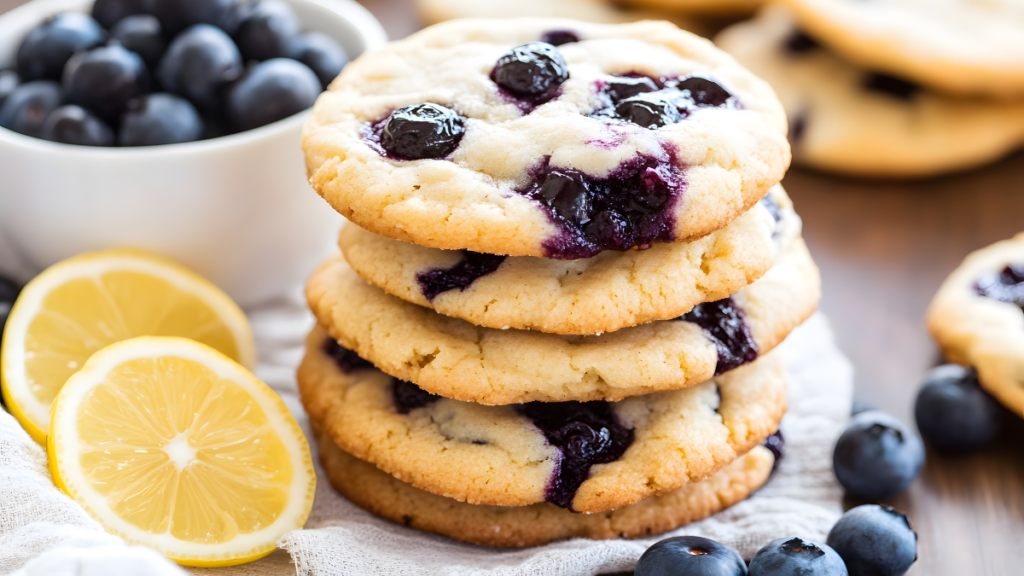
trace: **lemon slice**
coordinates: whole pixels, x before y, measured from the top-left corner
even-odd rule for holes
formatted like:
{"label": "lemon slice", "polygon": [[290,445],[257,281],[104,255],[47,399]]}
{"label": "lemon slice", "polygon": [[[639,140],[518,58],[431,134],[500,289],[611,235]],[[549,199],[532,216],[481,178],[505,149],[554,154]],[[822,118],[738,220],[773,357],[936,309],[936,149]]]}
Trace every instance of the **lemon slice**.
{"label": "lemon slice", "polygon": [[0,363],[0,381],[7,406],[36,441],[44,443],[52,402],[63,384],[97,351],[112,343],[143,335],[186,337],[209,345],[251,369],[255,363],[255,347],[251,330],[242,311],[217,287],[184,267],[162,258],[139,251],[114,250],[77,256],[54,265],[32,280],[22,291],[11,311],[4,330]]}
{"label": "lemon slice", "polygon": [[113,344],[92,356],[65,384],[54,403],[47,444],[49,464],[55,482],[110,532],[134,544],[152,547],[179,564],[210,567],[232,565],[255,560],[273,551],[279,538],[287,531],[302,527],[311,509],[315,487],[315,475],[306,438],[278,395],[247,370],[212,348],[183,338],[141,337]]}

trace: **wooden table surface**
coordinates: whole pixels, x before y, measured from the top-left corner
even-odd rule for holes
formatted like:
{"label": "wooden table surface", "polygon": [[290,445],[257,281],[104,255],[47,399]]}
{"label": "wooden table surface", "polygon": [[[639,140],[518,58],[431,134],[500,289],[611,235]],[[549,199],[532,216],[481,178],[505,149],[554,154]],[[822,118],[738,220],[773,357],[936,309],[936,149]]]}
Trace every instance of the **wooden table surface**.
{"label": "wooden table surface", "polygon": [[[857,180],[792,169],[784,182],[804,221],[804,236],[822,272],[824,293],[822,308],[833,324],[840,346],[855,364],[857,397],[908,422],[913,422],[913,401],[923,373],[941,360],[924,327],[924,313],[941,282],[969,252],[1024,230],[1024,152],[982,169],[925,181],[903,182]],[[1012,418],[997,442],[980,454],[958,457],[941,456],[930,450],[924,472],[910,490],[890,503],[909,515],[919,535],[919,560],[909,573],[916,576],[1004,576],[1024,574],[1024,422]],[[362,0],[396,40],[421,27],[411,0]],[[20,4],[23,0],[0,0],[0,13]]]}

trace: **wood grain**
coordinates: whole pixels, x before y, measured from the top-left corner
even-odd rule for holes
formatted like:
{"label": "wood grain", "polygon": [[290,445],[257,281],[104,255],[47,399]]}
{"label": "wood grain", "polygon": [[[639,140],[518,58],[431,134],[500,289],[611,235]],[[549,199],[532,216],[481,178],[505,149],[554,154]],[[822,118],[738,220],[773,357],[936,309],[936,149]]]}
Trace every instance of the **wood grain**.
{"label": "wood grain", "polygon": [[[914,397],[924,371],[941,360],[924,327],[924,314],[930,300],[947,274],[971,251],[1024,230],[1024,154],[1018,154],[985,169],[925,181],[883,182],[842,178],[793,169],[784,182],[804,220],[805,238],[822,270],[824,286],[823,310],[831,318],[840,345],[856,365],[858,397],[911,423]],[[962,457],[941,456],[931,451],[922,477],[892,504],[908,513],[920,536],[919,559],[909,574],[920,576],[1004,576],[1024,574],[1024,421],[1011,415],[999,441],[981,453]],[[392,38],[402,38],[420,26],[412,0],[364,0],[364,4],[382,21]],[[21,0],[0,0],[0,13],[20,4]]]}

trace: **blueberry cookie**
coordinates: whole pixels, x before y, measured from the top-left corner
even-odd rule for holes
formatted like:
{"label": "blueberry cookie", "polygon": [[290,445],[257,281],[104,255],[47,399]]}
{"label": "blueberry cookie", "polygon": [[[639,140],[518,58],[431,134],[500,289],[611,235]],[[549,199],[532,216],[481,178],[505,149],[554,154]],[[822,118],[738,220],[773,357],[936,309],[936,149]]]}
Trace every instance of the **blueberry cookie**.
{"label": "blueberry cookie", "polygon": [[439,397],[383,373],[318,329],[307,339],[307,353],[297,373],[302,400],[312,422],[349,453],[418,488],[465,503],[520,507],[545,501],[577,512],[591,513],[615,509],[703,479],[755,447],[776,430],[785,411],[787,388],[784,366],[777,354],[769,354],[753,363],[688,389],[664,392],[618,401],[531,403],[503,406],[488,406]]}
{"label": "blueberry cookie", "polygon": [[574,259],[594,256],[603,250],[622,250],[696,238],[723,227],[758,201],[782,178],[790,159],[784,111],[770,88],[709,42],[664,22],[610,25],[548,19],[462,20],[439,24],[352,62],[318,101],[302,138],[311,184],[333,207],[358,226],[380,235],[425,246],[506,255]]}
{"label": "blueberry cookie", "polygon": [[1024,416],[1024,232],[1011,239],[1000,242],[972,253],[945,281],[932,302],[928,314],[928,328],[950,361],[976,368],[981,386],[1019,416]]}
{"label": "blueberry cookie", "polygon": [[801,164],[833,172],[870,176],[906,177],[931,175],[980,165],[999,158],[1024,143],[1024,102],[995,102],[952,96],[913,84],[904,79],[863,69],[848,63],[799,29],[785,8],[775,7],[762,11],[754,20],[738,24],[720,33],[715,43],[774,86],[790,118],[790,136],[795,160]]}
{"label": "blueberry cookie", "polygon": [[594,514],[575,514],[544,502],[525,507],[504,507],[466,504],[415,488],[344,452],[326,436],[320,439],[320,458],[329,480],[340,493],[357,505],[378,516],[418,530],[436,533],[467,542],[488,546],[511,547],[534,546],[557,540],[575,537],[594,539],[636,538],[668,531],[712,515],[745,499],[767,481],[772,467],[773,456],[766,448],[756,447],[709,478],[614,511]]}
{"label": "blueberry cookie", "polygon": [[810,34],[826,43],[849,60],[867,68],[899,76],[953,94],[1017,98],[1024,96],[1024,4],[1017,0],[880,0],[862,1],[840,0],[784,0],[794,11],[801,27]]}
{"label": "blueberry cookie", "polygon": [[509,257],[463,251],[444,251],[388,239],[349,225],[342,231],[339,243],[347,262],[362,278],[399,298],[478,325],[493,328],[531,329],[550,333],[583,335],[603,333],[656,320],[675,318],[691,310],[696,304],[724,299],[761,277],[772,265],[783,247],[800,234],[800,220],[780,185],[753,208],[722,229],[695,241],[659,244],[646,251],[604,252],[592,258],[570,261],[528,257]]}
{"label": "blueberry cookie", "polygon": [[780,257],[778,263],[759,280],[729,298],[699,305],[678,319],[654,322],[602,335],[586,336],[563,336],[532,331],[483,328],[398,299],[365,282],[337,255],[320,266],[307,284],[307,299],[319,322],[331,335],[385,372],[444,397],[492,405],[542,401],[620,400],[625,397],[692,386],[750,361],[772,349],[816,310],[821,286],[817,270],[802,240],[797,238]]}

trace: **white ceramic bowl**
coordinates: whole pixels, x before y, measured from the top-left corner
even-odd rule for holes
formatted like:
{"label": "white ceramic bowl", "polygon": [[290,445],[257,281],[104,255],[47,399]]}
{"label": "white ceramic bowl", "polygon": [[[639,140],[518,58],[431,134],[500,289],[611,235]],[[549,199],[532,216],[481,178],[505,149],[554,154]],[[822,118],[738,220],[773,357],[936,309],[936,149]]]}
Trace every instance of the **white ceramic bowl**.
{"label": "white ceramic bowl", "polygon": [[[78,253],[116,247],[132,247],[150,250],[178,261],[213,281],[243,306],[254,306],[295,291],[319,260],[329,254],[342,220],[308,185],[300,143],[301,128],[308,116],[308,111],[254,130],[200,142],[141,148],[94,148],[59,144],[24,136],[0,127],[0,234],[21,260],[20,266],[36,271]],[[354,0],[287,0],[295,9],[306,31],[321,31],[340,41],[351,58],[385,44],[387,36],[375,18]],[[66,11],[88,11],[94,0],[35,0],[0,16],[0,68],[11,66],[20,41],[28,31],[49,16]]]}

